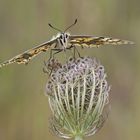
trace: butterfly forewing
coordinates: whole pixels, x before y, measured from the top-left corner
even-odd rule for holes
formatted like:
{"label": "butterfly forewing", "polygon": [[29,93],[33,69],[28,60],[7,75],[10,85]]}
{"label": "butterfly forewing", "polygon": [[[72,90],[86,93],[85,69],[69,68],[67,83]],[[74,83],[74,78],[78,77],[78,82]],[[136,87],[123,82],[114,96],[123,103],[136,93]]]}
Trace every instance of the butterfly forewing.
{"label": "butterfly forewing", "polygon": [[58,39],[54,39],[54,40],[49,41],[35,47],[20,54],[0,64],[0,68],[7,65],[14,63],[22,64],[26,64],[33,58],[42,52],[46,52],[47,51],[51,48],[55,47],[56,43],[56,40]]}
{"label": "butterfly forewing", "polygon": [[116,45],[129,44],[133,44],[133,42],[125,40],[118,39],[107,37],[101,37],[85,36],[78,36],[76,35],[74,36],[75,35],[69,37],[70,42],[69,40],[70,45],[76,46],[87,47],[96,47],[104,45]]}
{"label": "butterfly forewing", "polygon": [[74,35],[76,36],[72,35],[72,36],[66,33],[61,33],[63,34],[60,34],[55,38],[50,41],[47,42],[40,45],[36,47],[26,51],[14,57],[13,58],[6,61],[1,64],[0,63],[0,68],[7,65],[14,63],[22,64],[26,64],[33,58],[42,52],[43,52],[49,51],[47,50],[56,48],[54,49],[61,50],[57,52],[59,52],[66,49],[70,49],[70,48],[78,46],[83,47],[96,47],[104,45],[114,45],[129,44],[133,44],[133,42],[125,40],[118,39],[107,37],[98,37],[88,36],[84,36],[78,35],[80,36]]}

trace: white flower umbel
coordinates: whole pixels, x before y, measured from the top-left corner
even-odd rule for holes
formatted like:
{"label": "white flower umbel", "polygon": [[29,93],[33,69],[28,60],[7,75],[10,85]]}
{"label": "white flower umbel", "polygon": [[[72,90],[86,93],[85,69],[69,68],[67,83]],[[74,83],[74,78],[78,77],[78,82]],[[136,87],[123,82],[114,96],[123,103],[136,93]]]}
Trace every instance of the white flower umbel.
{"label": "white flower umbel", "polygon": [[104,107],[108,104],[109,94],[109,90],[110,88],[106,80],[106,74],[102,65],[94,59],[87,57],[75,59],[70,58],[66,64],[62,65],[53,71],[53,69],[49,80],[46,86],[46,92],[49,98],[49,102],[52,112],[52,116],[51,127],[53,131],[59,136],[65,138],[73,138],[76,140],[82,140],[84,137],[93,135],[101,128],[105,118],[103,114]]}

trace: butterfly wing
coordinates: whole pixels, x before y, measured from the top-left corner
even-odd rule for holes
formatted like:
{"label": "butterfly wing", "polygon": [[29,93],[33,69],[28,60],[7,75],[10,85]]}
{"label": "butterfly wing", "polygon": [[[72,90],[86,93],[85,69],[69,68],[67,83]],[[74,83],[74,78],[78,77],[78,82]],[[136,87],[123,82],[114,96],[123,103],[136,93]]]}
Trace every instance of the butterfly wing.
{"label": "butterfly wing", "polygon": [[14,63],[22,64],[26,64],[33,58],[42,52],[45,52],[54,47],[55,47],[56,43],[57,43],[57,39],[53,39],[53,40],[46,42],[35,47],[20,54],[0,64],[0,68],[7,65]]}
{"label": "butterfly wing", "polygon": [[71,45],[75,46],[88,47],[98,47],[104,45],[115,45],[130,44],[134,44],[133,42],[125,40],[118,39],[109,37],[99,37],[87,36],[73,35],[69,37],[69,41],[70,45],[69,43],[70,47]]}

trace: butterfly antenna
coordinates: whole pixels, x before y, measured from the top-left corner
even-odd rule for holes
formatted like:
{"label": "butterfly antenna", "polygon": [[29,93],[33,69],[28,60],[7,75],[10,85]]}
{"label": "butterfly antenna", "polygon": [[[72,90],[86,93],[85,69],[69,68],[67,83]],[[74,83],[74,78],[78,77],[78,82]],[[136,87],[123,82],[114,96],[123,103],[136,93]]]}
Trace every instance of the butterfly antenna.
{"label": "butterfly antenna", "polygon": [[75,19],[74,23],[68,27],[66,28],[64,32],[65,32],[77,23],[77,19]]}
{"label": "butterfly antenna", "polygon": [[63,32],[61,30],[53,26],[49,23],[48,24],[49,26],[54,29],[60,32]]}

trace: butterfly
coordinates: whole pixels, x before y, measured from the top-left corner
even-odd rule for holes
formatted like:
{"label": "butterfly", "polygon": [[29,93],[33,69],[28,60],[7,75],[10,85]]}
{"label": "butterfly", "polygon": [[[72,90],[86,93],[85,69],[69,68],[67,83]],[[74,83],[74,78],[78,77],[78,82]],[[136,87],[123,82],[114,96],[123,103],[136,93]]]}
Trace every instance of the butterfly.
{"label": "butterfly", "polygon": [[132,42],[127,40],[123,40],[109,37],[96,37],[88,35],[70,35],[69,33],[65,32],[70,28],[77,23],[77,18],[74,23],[67,28],[66,29],[66,30],[62,32],[62,31],[57,28],[56,28],[50,24],[48,25],[52,28],[60,32],[60,33],[57,34],[57,36],[52,38],[51,40],[37,46],[22,53],[0,64],[0,68],[7,65],[14,63],[21,64],[28,64],[28,62],[36,56],[43,52],[45,52],[49,50],[53,51],[57,51],[54,54],[58,53],[62,51],[64,51],[68,49],[79,47],[85,48],[85,47],[89,48],[102,46],[105,45],[114,45],[131,44],[135,44]]}

